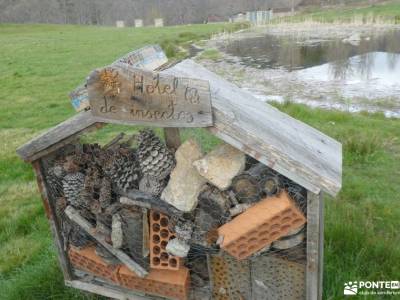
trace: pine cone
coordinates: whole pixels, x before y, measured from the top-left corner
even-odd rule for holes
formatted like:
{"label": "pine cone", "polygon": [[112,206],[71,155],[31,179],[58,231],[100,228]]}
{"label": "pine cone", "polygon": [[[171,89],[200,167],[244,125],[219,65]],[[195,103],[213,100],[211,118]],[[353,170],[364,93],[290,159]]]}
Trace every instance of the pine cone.
{"label": "pine cone", "polygon": [[138,156],[142,173],[151,177],[156,178],[160,180],[166,178],[170,173],[175,166],[175,162],[173,154],[169,150],[163,143],[154,133],[151,129],[141,130],[137,138],[138,142]]}
{"label": "pine cone", "polygon": [[167,180],[160,180],[156,178],[149,176],[143,176],[139,183],[139,190],[143,192],[145,192],[154,196],[160,196],[167,184]]}
{"label": "pine cone", "polygon": [[91,168],[87,170],[87,174],[85,177],[83,188],[80,195],[82,200],[85,204],[83,205],[87,208],[94,214],[101,212],[101,209],[99,201],[99,197],[101,187],[102,179],[100,170],[96,168]]}
{"label": "pine cone", "polygon": [[102,180],[99,197],[99,201],[102,208],[104,209],[112,204],[112,189],[111,182],[107,177],[103,177]]}
{"label": "pine cone", "polygon": [[79,172],[68,174],[64,177],[64,178],[62,182],[64,195],[68,202],[72,205],[77,208],[81,207],[85,207],[85,204],[80,195],[84,185],[85,175]]}
{"label": "pine cone", "polygon": [[104,173],[110,178],[112,183],[113,183],[119,188],[125,191],[131,189],[138,189],[138,182],[140,178],[140,168],[135,151],[130,148],[121,148],[110,150],[112,149],[107,150],[101,159]]}
{"label": "pine cone", "polygon": [[62,196],[63,194],[63,188],[62,181],[64,174],[65,176],[65,172],[62,167],[62,166],[57,165],[53,167],[48,168],[46,174],[46,181],[48,189],[52,198],[57,198]]}

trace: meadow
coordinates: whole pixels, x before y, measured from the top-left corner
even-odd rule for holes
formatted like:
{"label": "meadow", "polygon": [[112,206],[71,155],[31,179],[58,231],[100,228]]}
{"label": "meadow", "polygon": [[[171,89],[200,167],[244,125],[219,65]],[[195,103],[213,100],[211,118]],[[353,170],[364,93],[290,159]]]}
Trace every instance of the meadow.
{"label": "meadow", "polygon": [[[57,262],[50,232],[31,167],[18,158],[15,152],[16,148],[41,132],[72,116],[75,112],[69,102],[68,95],[96,67],[107,65],[123,54],[147,44],[160,43],[170,57],[179,58],[185,55],[178,49],[193,41],[207,38],[218,31],[237,29],[221,24],[210,24],[157,28],[121,29],[106,27],[46,25],[0,25],[0,252],[0,299],[97,299],[97,297],[64,287],[62,275]],[[325,208],[325,244],[324,299],[343,299],[343,284],[349,281],[400,280],[400,237],[398,233],[400,222],[400,119],[386,119],[382,114],[353,114],[309,108],[289,103],[275,104],[278,108],[341,141],[344,147],[343,189],[336,199],[326,197]],[[217,142],[202,131],[185,130],[184,137],[196,135],[208,148]],[[119,127],[106,127],[102,134],[106,138],[118,132]]]}

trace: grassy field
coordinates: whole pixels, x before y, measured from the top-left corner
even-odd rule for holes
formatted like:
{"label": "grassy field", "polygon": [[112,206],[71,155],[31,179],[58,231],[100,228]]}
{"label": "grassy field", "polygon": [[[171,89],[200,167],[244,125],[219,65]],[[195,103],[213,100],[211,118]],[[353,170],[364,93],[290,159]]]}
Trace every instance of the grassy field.
{"label": "grassy field", "polygon": [[308,22],[306,21],[333,23],[333,22],[356,23],[389,23],[400,24],[400,1],[396,0],[371,5],[359,6],[361,5],[330,8],[311,7],[305,9],[302,12],[292,17],[285,17],[278,20],[278,22]]}
{"label": "grassy field", "polygon": [[[32,25],[0,25],[0,231],[0,299],[78,299],[95,298],[63,286],[63,279],[55,257],[55,252],[31,168],[16,156],[15,149],[40,132],[72,116],[74,112],[68,100],[67,94],[84,80],[92,69],[108,64],[121,55],[133,49],[149,43],[161,43],[171,56],[181,56],[176,50],[176,45],[207,37],[212,33],[223,29],[223,25],[203,25],[162,28],[122,29],[95,27]],[[361,280],[400,280],[400,238],[398,233],[400,216],[400,138],[400,120],[386,119],[380,114],[352,114],[312,109],[288,103],[284,105],[277,105],[280,109],[338,139],[344,144],[344,174],[343,188],[336,200],[326,199],[325,272],[324,299],[343,299],[343,282]],[[216,142],[201,131],[186,130],[184,136],[194,135],[202,140],[208,149]],[[103,137],[113,135],[119,128],[107,127],[102,133]]]}

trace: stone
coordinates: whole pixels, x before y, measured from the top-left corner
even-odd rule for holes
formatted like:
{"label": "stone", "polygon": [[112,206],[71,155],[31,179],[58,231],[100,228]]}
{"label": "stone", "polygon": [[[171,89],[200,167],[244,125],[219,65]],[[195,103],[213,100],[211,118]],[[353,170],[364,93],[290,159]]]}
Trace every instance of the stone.
{"label": "stone", "polygon": [[191,246],[184,241],[177,238],[176,238],[169,241],[166,247],[167,252],[175,256],[180,257],[185,257],[187,256]]}
{"label": "stone", "polygon": [[193,165],[193,162],[200,159],[203,155],[199,144],[191,138],[181,145],[177,150],[175,154],[176,162],[176,166],[172,172],[171,171],[170,179],[167,186],[164,190],[160,198],[182,211],[189,212],[193,210],[198,205],[198,197],[206,181],[206,179],[199,175]]}
{"label": "stone", "polygon": [[244,153],[227,144],[223,144],[214,149],[203,158],[194,162],[193,164],[201,176],[203,176],[209,182],[221,190],[227,190],[232,183],[232,179],[239,174],[245,169],[246,159]]}
{"label": "stone", "polygon": [[123,240],[122,220],[120,215],[118,214],[114,214],[112,217],[112,230],[111,237],[112,243],[114,248],[118,249],[122,248],[124,239]]}

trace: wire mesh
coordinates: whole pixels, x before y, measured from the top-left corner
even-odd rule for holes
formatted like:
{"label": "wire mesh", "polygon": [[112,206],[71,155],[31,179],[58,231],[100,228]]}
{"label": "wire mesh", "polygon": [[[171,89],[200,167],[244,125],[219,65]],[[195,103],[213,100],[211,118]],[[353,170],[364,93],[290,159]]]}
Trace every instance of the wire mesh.
{"label": "wire mesh", "polygon": [[[254,222],[267,216],[250,214],[252,208],[271,199],[287,194],[293,209],[297,210],[306,217],[307,209],[307,193],[304,188],[247,155],[245,169],[232,179],[232,185],[226,190],[220,190],[209,182],[204,185],[198,196],[198,203],[195,209],[189,212],[179,212],[159,197],[168,183],[170,174],[176,164],[173,155],[160,139],[149,130],[132,135],[119,134],[103,145],[80,142],[89,138],[84,137],[79,141],[67,145],[45,157],[41,161],[50,200],[54,205],[66,252],[73,248],[74,267],[101,277],[104,273],[93,274],[93,269],[85,257],[88,249],[95,249],[95,255],[107,265],[115,272],[102,279],[123,278],[124,286],[158,297],[188,299],[304,299],[304,282],[306,258],[306,225],[291,227],[282,235],[278,236],[270,243],[264,244],[256,250],[251,249],[244,260],[229,254],[223,246],[224,240],[220,233],[220,227],[232,223],[239,217],[249,215],[248,222]],[[148,271],[155,278],[147,289],[142,288],[134,273],[130,273],[118,259],[64,213],[67,206],[73,206],[104,238],[113,247],[123,252],[132,260]],[[164,286],[165,295],[156,294],[150,286]],[[174,249],[166,251],[169,241],[177,238],[180,243],[174,243]],[[178,286],[180,292],[174,294],[169,290],[170,286]],[[140,195],[122,201],[126,195]],[[159,270],[162,263],[168,263],[164,270]],[[257,232],[261,240],[266,232]],[[281,212],[280,219],[284,219],[286,212]],[[113,284],[122,285],[117,281],[113,280]],[[167,281],[163,276],[171,277]],[[79,265],[81,260],[86,265]]]}

